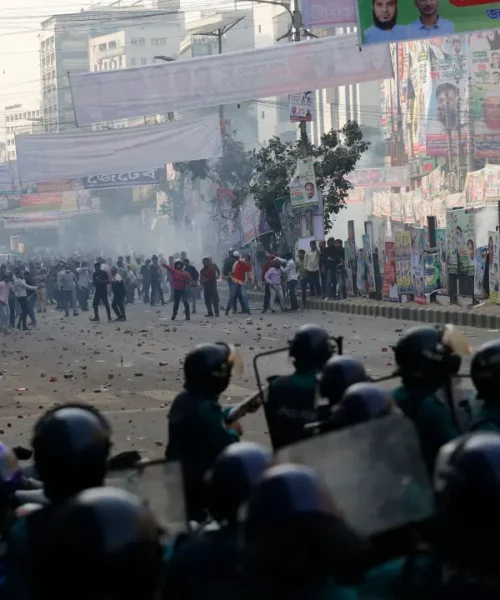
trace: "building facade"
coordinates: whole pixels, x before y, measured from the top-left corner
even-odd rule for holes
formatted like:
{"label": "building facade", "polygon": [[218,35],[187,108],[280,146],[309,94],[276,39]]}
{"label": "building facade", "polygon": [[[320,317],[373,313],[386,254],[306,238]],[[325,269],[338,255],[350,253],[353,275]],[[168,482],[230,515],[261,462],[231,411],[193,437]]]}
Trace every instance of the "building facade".
{"label": "building facade", "polygon": [[42,125],[40,107],[40,101],[27,103],[16,103],[5,107],[5,160],[16,160],[17,156],[16,151],[16,136],[23,134],[27,134],[38,133],[42,131]]}

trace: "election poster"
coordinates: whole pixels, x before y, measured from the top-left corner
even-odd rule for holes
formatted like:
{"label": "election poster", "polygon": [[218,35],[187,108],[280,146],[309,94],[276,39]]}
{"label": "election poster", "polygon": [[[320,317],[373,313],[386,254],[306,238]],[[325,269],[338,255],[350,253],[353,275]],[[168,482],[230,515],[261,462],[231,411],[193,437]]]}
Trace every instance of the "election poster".
{"label": "election poster", "polygon": [[451,36],[455,34],[488,30],[496,26],[500,21],[500,8],[497,1],[487,0],[435,0],[431,2],[422,0],[398,2],[373,2],[373,0],[357,0],[360,38],[362,44],[380,44],[401,41],[427,39],[435,33],[429,30],[435,28],[437,35]]}
{"label": "election poster", "polygon": [[[478,159],[498,159],[500,155],[500,29],[472,34],[470,38],[469,67],[471,117],[473,124],[475,154]],[[500,10],[498,2],[484,7],[494,9],[497,14],[497,22],[500,26]]]}
{"label": "election poster", "polygon": [[303,211],[312,210],[318,206],[318,194],[316,184],[316,180],[313,161],[312,159],[300,159],[297,164],[297,168],[290,184],[290,190],[291,204],[293,211]]}
{"label": "election poster", "polygon": [[425,294],[429,294],[440,288],[440,265],[437,252],[426,252],[424,256],[424,288]]}
{"label": "election poster", "polygon": [[443,295],[447,293],[448,271],[447,263],[446,228],[437,228],[435,234],[436,232],[436,247],[438,255],[439,264],[440,272],[440,288],[439,293]]}
{"label": "election poster", "polygon": [[475,218],[473,210],[463,209],[449,210],[447,222],[447,233],[450,244],[450,252],[448,264],[448,272],[452,274],[457,273],[474,276],[475,270]]}
{"label": "election poster", "polygon": [[495,303],[500,304],[499,287],[499,259],[500,237],[498,232],[494,231],[489,231],[488,235],[489,237],[488,247],[490,260],[489,263],[489,277],[490,299]]}
{"label": "election poster", "polygon": [[424,263],[425,241],[425,231],[423,228],[411,227],[410,231],[411,239],[411,265],[412,275],[413,293],[415,302],[422,304],[426,304],[425,295]]}
{"label": "election poster", "polygon": [[358,292],[363,296],[368,296],[368,292],[366,272],[366,262],[364,250],[360,249],[357,253],[357,284]]}
{"label": "election poster", "polygon": [[397,278],[395,243],[393,242],[385,242],[384,268],[383,291],[382,295],[384,300],[395,302],[399,301],[399,296]]}
{"label": "election poster", "polygon": [[396,264],[397,276],[398,292],[401,294],[408,294],[412,292],[411,277],[411,236],[410,231],[405,231],[395,233],[395,246]]}
{"label": "election poster", "polygon": [[484,281],[485,269],[487,254],[488,246],[479,246],[476,250],[476,265],[474,279],[474,296],[476,300],[481,301],[486,299],[487,297],[484,287]]}
{"label": "election poster", "polygon": [[314,119],[314,97],[313,92],[310,91],[301,93],[289,95],[289,114],[291,122],[312,122]]}

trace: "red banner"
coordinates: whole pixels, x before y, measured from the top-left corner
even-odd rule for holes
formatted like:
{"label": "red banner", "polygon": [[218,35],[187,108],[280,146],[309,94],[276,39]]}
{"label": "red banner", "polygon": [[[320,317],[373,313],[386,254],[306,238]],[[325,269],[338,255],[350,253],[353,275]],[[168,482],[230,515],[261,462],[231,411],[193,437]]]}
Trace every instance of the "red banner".
{"label": "red banner", "polygon": [[25,194],[21,195],[21,207],[31,207],[53,205],[58,205],[62,204],[63,195],[59,192],[60,193],[44,194]]}

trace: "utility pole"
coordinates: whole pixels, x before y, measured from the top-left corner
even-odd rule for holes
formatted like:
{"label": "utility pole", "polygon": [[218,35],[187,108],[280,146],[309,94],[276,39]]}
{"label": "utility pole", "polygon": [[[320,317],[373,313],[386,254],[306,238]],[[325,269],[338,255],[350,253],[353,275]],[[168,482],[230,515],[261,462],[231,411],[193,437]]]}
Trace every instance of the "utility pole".
{"label": "utility pole", "polygon": [[[293,41],[298,43],[301,39],[301,35],[300,30],[302,26],[302,19],[300,10],[298,7],[298,0],[295,0],[294,4],[294,8],[292,17],[293,35]],[[301,120],[299,125],[300,131],[300,140],[301,154],[303,158],[307,158],[309,154],[309,141],[308,139],[306,122]]]}

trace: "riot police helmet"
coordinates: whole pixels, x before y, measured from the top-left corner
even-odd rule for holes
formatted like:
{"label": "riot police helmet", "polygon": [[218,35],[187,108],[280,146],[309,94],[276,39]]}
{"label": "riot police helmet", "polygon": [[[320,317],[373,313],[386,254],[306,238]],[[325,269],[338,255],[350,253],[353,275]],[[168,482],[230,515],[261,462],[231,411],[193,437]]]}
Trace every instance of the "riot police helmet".
{"label": "riot police helmet", "polygon": [[338,404],[347,388],[355,383],[366,382],[368,379],[364,366],[359,360],[351,356],[343,355],[331,357],[324,366],[320,381],[319,387],[320,395],[324,398],[328,398],[330,406],[334,406]]}
{"label": "riot police helmet", "polygon": [[32,441],[35,465],[40,478],[44,484],[45,494],[52,501],[62,501],[88,488],[102,485],[104,478],[111,445],[111,429],[108,422],[101,413],[91,406],[76,404],[69,404],[59,406],[45,413],[38,421],[35,426]]}
{"label": "riot police helmet", "polygon": [[295,334],[290,342],[289,351],[290,357],[294,359],[295,367],[299,370],[320,370],[333,354],[333,348],[331,339],[327,331],[323,328],[317,325],[311,324],[307,324],[300,327]]}
{"label": "riot police helmet", "polygon": [[196,346],[187,356],[184,363],[184,369],[185,381],[184,386],[187,391],[218,395],[226,389],[230,381],[232,370],[232,354],[231,349],[226,343],[205,343]]}
{"label": "riot police helmet", "polygon": [[50,541],[44,558],[50,571],[57,567],[57,573],[47,583],[51,588],[42,596],[59,599],[70,597],[74,600],[90,600],[94,598],[105,598],[109,600],[152,600],[158,590],[162,572],[162,546],[160,542],[160,530],[153,516],[142,500],[123,490],[106,487],[85,490],[60,507],[53,518]]}
{"label": "riot police helmet", "polygon": [[354,384],[347,389],[333,414],[334,429],[348,427],[371,420],[387,416],[395,411],[395,405],[393,399],[390,393],[375,383],[364,382]]}
{"label": "riot police helmet", "polygon": [[454,562],[462,563],[466,567],[497,573],[497,557],[500,550],[500,515],[498,508],[500,501],[500,433],[484,431],[466,434],[452,441],[442,447],[436,461],[434,476],[434,487],[436,502],[436,547]]}
{"label": "riot police helmet", "polygon": [[247,564],[259,575],[263,573],[274,578],[278,582],[287,582],[293,591],[295,585],[312,585],[328,576],[348,580],[361,572],[360,565],[366,549],[366,542],[344,522],[330,492],[323,481],[313,469],[300,465],[284,464],[269,468],[255,486],[243,513]]}
{"label": "riot police helmet", "polygon": [[241,442],[236,444],[231,444],[219,455],[207,477],[206,484],[207,507],[212,517],[218,522],[235,523],[237,519],[238,511],[244,502],[248,500],[251,491],[266,469],[271,465],[272,455],[261,445],[251,442]]}
{"label": "riot police helmet", "polygon": [[445,330],[429,326],[418,326],[411,329],[400,338],[394,349],[398,372],[404,381],[424,386],[435,385],[439,386],[446,378],[456,374],[460,367],[461,359],[446,342],[443,335]]}
{"label": "riot police helmet", "polygon": [[492,340],[480,346],[475,353],[472,359],[470,371],[471,377],[480,399],[500,403],[500,340]]}

